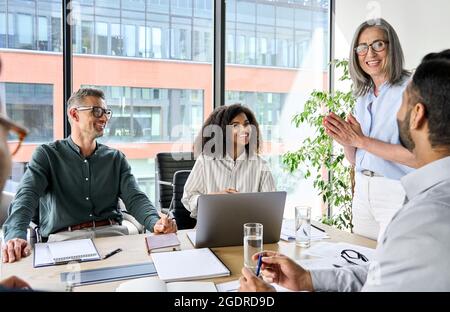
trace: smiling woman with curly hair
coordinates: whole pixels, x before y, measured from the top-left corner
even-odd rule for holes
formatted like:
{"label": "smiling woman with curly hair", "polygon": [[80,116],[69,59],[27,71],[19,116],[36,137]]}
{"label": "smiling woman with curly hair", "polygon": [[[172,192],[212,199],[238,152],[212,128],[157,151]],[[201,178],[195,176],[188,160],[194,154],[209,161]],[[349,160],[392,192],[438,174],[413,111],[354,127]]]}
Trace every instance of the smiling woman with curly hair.
{"label": "smiling woman with curly hair", "polygon": [[196,218],[198,197],[203,194],[230,194],[240,192],[263,192],[276,191],[275,183],[266,161],[262,159],[259,153],[262,142],[258,123],[252,111],[248,108],[240,104],[234,104],[229,106],[221,106],[214,110],[205,122],[194,144],[194,151],[197,159],[185,185],[182,203],[191,213],[191,217]]}

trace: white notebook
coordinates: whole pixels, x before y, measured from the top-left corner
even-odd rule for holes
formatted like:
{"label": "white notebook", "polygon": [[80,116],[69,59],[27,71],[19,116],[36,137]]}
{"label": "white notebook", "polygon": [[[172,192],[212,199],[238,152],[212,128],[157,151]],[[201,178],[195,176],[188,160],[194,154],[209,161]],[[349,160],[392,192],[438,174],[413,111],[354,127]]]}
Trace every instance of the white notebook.
{"label": "white notebook", "polygon": [[43,243],[39,243],[35,244],[34,257],[34,267],[38,267],[59,264],[63,264],[72,261],[87,261],[100,260],[101,258],[92,240],[93,239],[81,239],[79,240],[72,240],[59,242]]}
{"label": "white notebook", "polygon": [[194,249],[152,254],[152,258],[157,272],[160,279],[166,281],[175,281],[199,279],[203,279],[230,275],[230,271],[209,248],[202,248],[200,249]]}
{"label": "white notebook", "polygon": [[175,282],[167,283],[162,280],[155,278],[141,278],[125,282],[119,285],[119,287],[115,290],[118,292],[217,292],[214,282]]}

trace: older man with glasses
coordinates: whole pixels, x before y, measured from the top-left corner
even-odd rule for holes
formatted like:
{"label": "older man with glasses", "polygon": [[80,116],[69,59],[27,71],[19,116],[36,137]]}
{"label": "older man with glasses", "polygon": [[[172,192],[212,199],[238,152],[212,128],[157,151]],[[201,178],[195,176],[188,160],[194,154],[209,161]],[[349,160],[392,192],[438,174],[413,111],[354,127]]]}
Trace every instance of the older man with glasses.
{"label": "older man with glasses", "polygon": [[83,88],[73,94],[67,103],[67,112],[72,131],[71,135],[65,139],[42,145],[36,149],[20,184],[19,189],[11,206],[11,213],[4,225],[4,234],[6,243],[2,248],[3,262],[14,262],[27,255],[28,245],[26,241],[27,228],[33,216],[38,212],[40,232],[44,241],[59,241],[63,240],[128,234],[128,229],[121,224],[123,217],[118,205],[118,199],[122,199],[129,212],[151,232],[160,233],[176,232],[177,228],[175,222],[164,215],[160,216],[148,198],[139,188],[124,154],[97,142],[97,138],[101,137],[112,114],[111,110],[107,108],[103,91],[91,88]]}

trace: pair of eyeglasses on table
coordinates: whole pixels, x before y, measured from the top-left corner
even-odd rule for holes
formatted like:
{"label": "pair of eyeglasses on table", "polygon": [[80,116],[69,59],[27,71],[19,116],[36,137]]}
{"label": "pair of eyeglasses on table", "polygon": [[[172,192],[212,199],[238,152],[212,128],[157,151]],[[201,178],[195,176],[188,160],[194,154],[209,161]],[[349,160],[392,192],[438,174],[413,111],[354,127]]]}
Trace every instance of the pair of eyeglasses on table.
{"label": "pair of eyeglasses on table", "polygon": [[[366,256],[359,252],[355,250],[351,249],[345,249],[341,251],[341,257],[348,263],[354,265],[360,265],[368,262],[369,260]],[[338,268],[342,267],[341,265],[333,264],[334,267]]]}

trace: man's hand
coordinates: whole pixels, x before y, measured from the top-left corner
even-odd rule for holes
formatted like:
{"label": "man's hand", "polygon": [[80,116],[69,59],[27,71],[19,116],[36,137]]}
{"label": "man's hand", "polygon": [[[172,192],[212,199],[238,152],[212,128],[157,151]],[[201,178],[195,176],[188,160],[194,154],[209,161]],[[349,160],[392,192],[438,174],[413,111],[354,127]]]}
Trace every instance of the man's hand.
{"label": "man's hand", "polygon": [[[281,254],[271,251],[263,251],[261,270],[265,281],[278,284],[288,289],[295,291],[299,291],[304,290],[309,291],[313,291],[313,286],[311,276],[309,272],[305,270],[293,260]],[[252,256],[255,261],[258,259],[259,253]]]}
{"label": "man's hand", "polygon": [[175,219],[173,219],[169,218],[166,214],[160,213],[160,217],[161,217],[154,226],[154,233],[157,234],[176,233],[177,231],[177,227]]}
{"label": "man's hand", "polygon": [[12,276],[10,277],[5,279],[1,281],[0,280],[0,285],[8,288],[17,289],[31,289],[30,285],[21,279],[16,276]]}
{"label": "man's hand", "polygon": [[17,261],[18,261],[23,257],[25,257],[31,254],[31,246],[26,240],[18,238],[13,238],[15,239],[11,239],[4,244],[2,246],[2,255],[3,263],[9,262],[10,263]]}
{"label": "man's hand", "polygon": [[242,272],[243,277],[242,275],[239,280],[240,284],[239,291],[242,292],[274,292],[275,288],[256,276],[252,271],[247,268],[243,267],[241,272]]}

